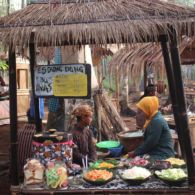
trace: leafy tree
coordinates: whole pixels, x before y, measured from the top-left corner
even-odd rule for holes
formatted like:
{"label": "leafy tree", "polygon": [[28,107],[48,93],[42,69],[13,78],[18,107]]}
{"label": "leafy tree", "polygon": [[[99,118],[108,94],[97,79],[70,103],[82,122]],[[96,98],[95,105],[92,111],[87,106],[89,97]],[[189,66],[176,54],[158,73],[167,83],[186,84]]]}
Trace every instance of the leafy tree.
{"label": "leafy tree", "polygon": [[4,16],[9,14],[15,10],[14,7],[10,2],[10,0],[0,0],[0,17]]}
{"label": "leafy tree", "polygon": [[4,71],[8,69],[8,65],[5,60],[1,60],[0,58],[0,71],[3,70]]}
{"label": "leafy tree", "polygon": [[176,0],[177,3],[183,4],[194,7],[195,5],[195,0]]}

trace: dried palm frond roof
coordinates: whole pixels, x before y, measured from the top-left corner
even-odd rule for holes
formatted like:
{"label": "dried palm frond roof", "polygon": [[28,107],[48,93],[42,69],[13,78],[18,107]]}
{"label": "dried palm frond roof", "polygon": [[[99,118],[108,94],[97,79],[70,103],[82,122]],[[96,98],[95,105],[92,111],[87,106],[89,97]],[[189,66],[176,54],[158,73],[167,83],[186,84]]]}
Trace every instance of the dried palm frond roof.
{"label": "dried palm frond roof", "polygon": [[[163,77],[165,74],[165,68],[162,54],[160,44],[156,43],[137,43],[139,44],[130,45],[125,47],[121,49],[113,55],[113,56],[109,63],[109,72],[112,74],[119,74],[119,78],[124,78],[125,75],[128,75],[130,79],[138,82],[142,79],[141,75],[143,74],[145,65],[152,67],[156,73],[156,75],[160,75]],[[190,38],[185,36],[183,36],[181,41],[179,45],[179,53],[181,54],[184,50],[186,48],[190,46],[194,42],[194,38]]]}
{"label": "dried palm frond roof", "polygon": [[157,35],[165,33],[169,30],[168,24],[173,26],[177,31],[179,33],[194,34],[195,26],[195,9],[177,5],[158,0],[92,0],[94,1],[89,1],[73,3],[55,3],[31,4],[21,10],[15,12],[6,17],[0,18],[0,28],[1,40],[6,44],[25,46],[29,44],[32,33],[34,33],[34,38],[33,40],[36,44],[43,45],[73,44],[89,44],[124,43],[128,42],[132,43],[140,41],[147,38],[157,40]]}

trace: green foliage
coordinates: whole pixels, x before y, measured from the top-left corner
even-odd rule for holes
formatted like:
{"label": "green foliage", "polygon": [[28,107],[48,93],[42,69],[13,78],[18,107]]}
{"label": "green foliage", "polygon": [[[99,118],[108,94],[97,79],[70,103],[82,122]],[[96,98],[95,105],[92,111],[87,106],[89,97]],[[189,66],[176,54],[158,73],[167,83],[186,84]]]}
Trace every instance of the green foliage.
{"label": "green foliage", "polygon": [[2,1],[4,2],[0,2],[0,17],[2,17],[8,15],[8,10],[10,14],[11,13],[14,11],[15,11],[14,5],[7,2],[8,1]]}
{"label": "green foliage", "polygon": [[111,86],[108,78],[106,78],[103,82],[103,87],[107,90],[113,92],[116,90],[115,87],[116,89],[115,85],[113,85]]}
{"label": "green foliage", "polygon": [[195,1],[193,0],[176,0],[177,3],[183,4],[194,7],[195,5]]}
{"label": "green foliage", "polygon": [[7,65],[6,61],[2,60],[0,60],[0,70],[3,70],[4,71],[8,69],[8,63]]}

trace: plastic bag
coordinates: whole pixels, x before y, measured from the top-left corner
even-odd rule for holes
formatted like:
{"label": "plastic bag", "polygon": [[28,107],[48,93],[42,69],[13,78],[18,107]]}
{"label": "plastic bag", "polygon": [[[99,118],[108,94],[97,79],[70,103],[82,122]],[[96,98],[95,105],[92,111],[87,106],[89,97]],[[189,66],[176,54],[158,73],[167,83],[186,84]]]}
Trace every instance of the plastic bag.
{"label": "plastic bag", "polygon": [[48,162],[46,172],[46,182],[48,187],[52,188],[65,187],[68,185],[68,182],[67,169],[65,164],[61,162]]}
{"label": "plastic bag", "polygon": [[44,182],[44,173],[45,169],[43,165],[41,164],[39,160],[35,159],[30,159],[24,166],[24,183],[27,185],[39,184]]}

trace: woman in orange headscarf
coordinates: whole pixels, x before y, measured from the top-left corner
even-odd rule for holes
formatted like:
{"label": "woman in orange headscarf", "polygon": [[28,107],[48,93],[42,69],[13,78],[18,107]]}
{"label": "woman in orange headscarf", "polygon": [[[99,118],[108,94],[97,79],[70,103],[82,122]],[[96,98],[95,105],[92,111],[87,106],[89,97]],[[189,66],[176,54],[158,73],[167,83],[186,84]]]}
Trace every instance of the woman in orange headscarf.
{"label": "woman in orange headscarf", "polygon": [[137,105],[138,111],[138,115],[142,115],[146,120],[144,127],[145,131],[144,132],[144,141],[136,150],[129,153],[130,158],[131,157],[136,156],[140,156],[146,154],[148,154],[151,158],[155,160],[158,159],[165,159],[174,156],[174,152],[172,139],[171,135],[170,130],[167,123],[164,119],[162,115],[158,110],[159,104],[158,98],[155,96],[147,96],[140,100],[138,104]]}

